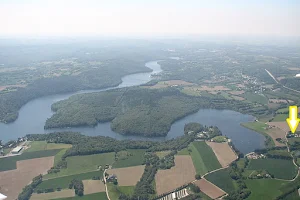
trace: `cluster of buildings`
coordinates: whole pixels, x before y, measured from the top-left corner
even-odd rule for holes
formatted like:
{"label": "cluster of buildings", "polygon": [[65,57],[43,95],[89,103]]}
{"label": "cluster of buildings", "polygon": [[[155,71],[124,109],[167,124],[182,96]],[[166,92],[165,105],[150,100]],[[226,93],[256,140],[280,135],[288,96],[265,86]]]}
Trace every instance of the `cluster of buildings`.
{"label": "cluster of buildings", "polygon": [[160,198],[159,200],[178,200],[186,197],[190,194],[188,193],[186,188],[183,189],[175,192],[173,192],[165,196]]}
{"label": "cluster of buildings", "polygon": [[252,152],[248,154],[245,156],[249,159],[255,159],[266,158],[266,156],[262,154],[258,154],[254,152]]}

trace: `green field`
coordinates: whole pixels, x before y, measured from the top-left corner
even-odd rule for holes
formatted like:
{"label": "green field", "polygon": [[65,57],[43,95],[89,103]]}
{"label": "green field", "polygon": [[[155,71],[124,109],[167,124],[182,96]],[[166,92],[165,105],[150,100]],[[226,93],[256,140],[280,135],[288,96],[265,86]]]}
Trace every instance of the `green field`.
{"label": "green field", "polygon": [[3,171],[16,169],[16,162],[21,160],[25,160],[37,158],[53,156],[57,154],[60,150],[61,149],[52,149],[54,150],[49,150],[30,152],[26,152],[19,156],[14,156],[0,159],[0,171]]}
{"label": "green field", "polygon": [[69,144],[62,144],[52,143],[48,143],[45,141],[34,141],[29,143],[30,147],[30,148],[26,150],[26,152],[30,152],[46,150],[54,149],[58,149],[71,148],[71,145]]}
{"label": "green field", "polygon": [[268,103],[268,99],[265,96],[261,95],[248,92],[244,93],[243,95],[241,95],[249,101],[252,102],[254,102],[265,105]]}
{"label": "green field", "polygon": [[160,159],[171,153],[171,151],[158,151],[160,152],[155,152],[155,153]]}
{"label": "green field", "polygon": [[64,198],[56,199],[54,200],[108,200],[105,192],[99,192],[101,193],[96,193],[82,196],[82,197],[77,196],[75,197]]}
{"label": "green field", "polygon": [[278,113],[289,112],[289,108],[282,108],[280,109],[279,109],[275,112]]}
{"label": "green field", "polygon": [[286,121],[287,118],[289,117],[288,114],[276,114],[273,120],[271,121],[275,122]]}
{"label": "green field", "polygon": [[119,186],[118,188],[120,192],[128,196],[132,196],[134,192],[135,186]]}
{"label": "green field", "polygon": [[295,137],[291,138],[288,138],[288,142],[292,145],[296,142],[300,142],[300,138],[298,136],[297,138]]}
{"label": "green field", "polygon": [[111,183],[109,183],[107,184],[108,192],[109,196],[111,200],[118,200],[120,195],[120,193],[117,188],[117,186]]}
{"label": "green field", "polygon": [[84,173],[93,171],[97,170],[99,166],[105,167],[106,163],[107,164],[111,165],[114,161],[115,155],[115,153],[104,153],[102,154],[97,154],[82,156],[76,156],[68,157],[66,158],[67,162],[67,167],[66,169],[62,169],[59,173],[54,174],[50,174],[44,175],[46,179],[58,177]]}
{"label": "green field", "polygon": [[271,159],[267,158],[269,159],[262,159],[250,160],[250,162],[248,168],[248,169],[253,170],[259,170],[263,169],[266,170],[276,178],[283,179],[288,179],[288,180],[292,179],[296,176],[297,172],[296,168],[293,163],[292,160],[274,159]]}
{"label": "green field", "polygon": [[228,193],[234,191],[235,189],[234,182],[231,178],[229,174],[229,170],[227,169],[223,169],[218,171],[217,171],[213,173],[209,174],[206,176],[205,177],[206,179],[222,189],[223,190]]}
{"label": "green field", "polygon": [[287,183],[287,181],[283,181],[271,179],[258,179],[252,180],[248,179],[244,181],[246,182],[247,188],[251,190],[251,195],[246,199],[249,200],[269,200],[274,199],[281,194],[280,188]]}
{"label": "green field", "polygon": [[79,174],[68,176],[61,177],[52,179],[45,180],[44,179],[42,183],[38,185],[37,189],[46,189],[53,188],[55,189],[59,187],[64,189],[67,188],[68,188],[69,184],[73,179],[82,180],[89,180],[93,178],[95,176],[99,176],[100,178],[100,180],[103,176],[103,171],[94,171],[92,172],[91,172]]}
{"label": "green field", "polygon": [[189,153],[188,148],[185,148],[183,149],[179,151],[178,151],[177,155],[190,155],[190,151]]}
{"label": "green field", "polygon": [[141,150],[137,149],[133,150],[131,149],[127,151],[129,155],[123,158],[119,159],[113,163],[113,168],[121,168],[133,166],[136,166],[144,164],[144,158],[145,150]]}
{"label": "green field", "polygon": [[221,166],[214,153],[210,147],[203,141],[199,141],[201,142],[193,142],[189,147],[192,151],[191,150],[191,155],[196,171],[196,173],[202,175],[208,172],[216,169],[221,168]]}
{"label": "green field", "polygon": [[217,136],[211,139],[214,140],[212,141],[219,143],[226,142],[227,140],[228,139],[224,136]]}
{"label": "green field", "polygon": [[66,152],[68,149],[63,149],[55,155],[54,161],[54,165],[55,165],[60,161],[61,161],[63,156]]}
{"label": "green field", "polygon": [[295,191],[294,192],[290,194],[285,197],[285,200],[299,200],[299,195],[297,190]]}
{"label": "green field", "polygon": [[266,138],[270,138],[270,144],[269,142],[268,147],[274,147],[275,145],[275,144],[272,138],[266,133],[266,129],[264,129],[268,126],[267,125],[261,122],[249,122],[245,123],[241,123],[241,125],[249,129],[259,133],[265,136]]}

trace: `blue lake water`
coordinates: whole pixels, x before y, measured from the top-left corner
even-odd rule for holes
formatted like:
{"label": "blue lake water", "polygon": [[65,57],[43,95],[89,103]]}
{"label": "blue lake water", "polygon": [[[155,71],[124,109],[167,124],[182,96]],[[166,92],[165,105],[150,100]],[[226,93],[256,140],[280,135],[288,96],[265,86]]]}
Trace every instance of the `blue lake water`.
{"label": "blue lake water", "polygon": [[236,147],[243,153],[247,153],[253,151],[254,149],[264,147],[264,136],[240,126],[240,123],[254,120],[255,119],[251,116],[228,110],[202,109],[197,112],[177,121],[172,125],[170,130],[166,137],[161,137],[149,138],[137,136],[125,136],[112,131],[110,127],[110,122],[104,123],[100,123],[95,127],[83,127],[58,129],[44,130],[45,121],[52,116],[51,105],[56,102],[68,98],[73,95],[77,94],[95,92],[99,92],[111,89],[127,87],[140,85],[146,83],[151,80],[151,74],[156,74],[162,71],[156,60],[145,64],[148,67],[154,71],[147,73],[141,73],[124,76],[121,84],[117,86],[99,90],[88,90],[65,94],[47,96],[30,101],[20,109],[18,118],[14,123],[6,124],[0,123],[0,139],[4,141],[4,142],[33,133],[47,133],[57,131],[76,131],[86,135],[94,136],[98,135],[107,136],[118,139],[147,140],[159,141],[171,139],[183,135],[183,129],[185,124],[189,122],[198,122],[205,125],[215,125],[219,127],[223,134],[231,138]]}

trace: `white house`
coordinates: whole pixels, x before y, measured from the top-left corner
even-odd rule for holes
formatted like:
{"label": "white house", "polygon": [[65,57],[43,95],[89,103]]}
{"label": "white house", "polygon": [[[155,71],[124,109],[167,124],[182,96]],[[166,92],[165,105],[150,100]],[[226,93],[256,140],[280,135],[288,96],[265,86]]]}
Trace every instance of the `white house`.
{"label": "white house", "polygon": [[18,146],[16,147],[12,150],[13,155],[14,154],[18,154],[23,148],[22,146]]}

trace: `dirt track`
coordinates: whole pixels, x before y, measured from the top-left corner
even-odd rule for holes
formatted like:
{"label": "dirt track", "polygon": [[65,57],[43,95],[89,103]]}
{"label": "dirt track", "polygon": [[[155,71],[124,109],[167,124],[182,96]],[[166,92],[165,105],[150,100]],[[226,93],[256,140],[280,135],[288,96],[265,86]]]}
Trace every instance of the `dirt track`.
{"label": "dirt track", "polygon": [[228,144],[227,142],[222,143],[210,142],[206,142],[212,149],[216,156],[222,167],[226,167],[227,166],[232,162],[237,159],[237,157],[231,148]]}
{"label": "dirt track", "polygon": [[175,156],[175,166],[170,169],[166,170],[158,170],[158,171],[155,177],[156,186],[157,194],[159,195],[168,192],[177,188],[185,184],[192,182],[195,178],[196,171],[195,170],[191,157],[186,155],[183,155],[179,156]]}
{"label": "dirt track", "polygon": [[32,180],[32,179],[40,174],[46,173],[53,165],[54,163],[54,156],[50,157],[48,157],[32,159],[29,160],[17,161],[17,169],[13,170],[0,172],[0,192],[9,197],[5,200],[15,200],[18,196],[18,195],[26,185],[28,185]]}

